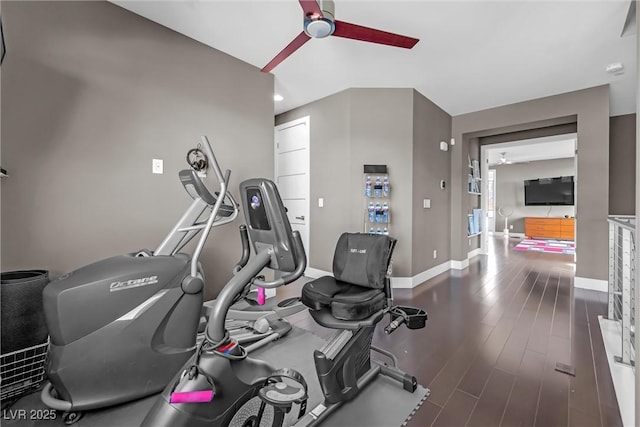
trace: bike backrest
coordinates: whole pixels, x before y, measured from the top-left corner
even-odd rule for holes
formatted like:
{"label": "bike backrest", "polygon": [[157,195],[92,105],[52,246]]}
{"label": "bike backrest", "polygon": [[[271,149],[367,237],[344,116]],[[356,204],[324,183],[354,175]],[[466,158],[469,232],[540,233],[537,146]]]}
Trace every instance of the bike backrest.
{"label": "bike backrest", "polygon": [[266,250],[272,250],[271,263],[268,268],[289,273],[294,271],[300,262],[299,257],[295,250],[293,232],[283,203],[275,183],[266,179],[249,179],[240,184],[241,197],[250,240],[256,253]]}

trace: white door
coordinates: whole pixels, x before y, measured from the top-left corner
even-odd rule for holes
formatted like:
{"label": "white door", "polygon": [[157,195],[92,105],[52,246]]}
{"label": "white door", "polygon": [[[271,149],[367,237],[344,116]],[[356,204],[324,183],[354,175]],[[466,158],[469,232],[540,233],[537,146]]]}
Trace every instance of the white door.
{"label": "white door", "polygon": [[307,256],[307,262],[309,258],[309,204],[310,182],[310,143],[309,116],[297,120],[276,126],[275,131],[275,173],[275,180],[284,204],[288,211],[288,217],[293,229],[300,232]]}

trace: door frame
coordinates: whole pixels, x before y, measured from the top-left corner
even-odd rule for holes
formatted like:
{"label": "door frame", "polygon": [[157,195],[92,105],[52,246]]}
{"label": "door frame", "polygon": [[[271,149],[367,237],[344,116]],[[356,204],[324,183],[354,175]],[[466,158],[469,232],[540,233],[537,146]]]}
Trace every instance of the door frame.
{"label": "door frame", "polygon": [[275,183],[277,180],[276,174],[278,170],[278,150],[277,131],[298,125],[304,124],[307,131],[306,136],[307,156],[306,156],[307,186],[307,203],[306,210],[307,214],[306,221],[306,236],[302,236],[304,241],[308,242],[307,247],[305,247],[305,251],[307,260],[307,266],[309,266],[310,256],[310,239],[311,235],[310,230],[311,208],[311,180],[310,157],[311,153],[310,134],[310,116],[304,116],[304,117],[274,126],[274,146],[273,144],[274,166],[273,179]]}

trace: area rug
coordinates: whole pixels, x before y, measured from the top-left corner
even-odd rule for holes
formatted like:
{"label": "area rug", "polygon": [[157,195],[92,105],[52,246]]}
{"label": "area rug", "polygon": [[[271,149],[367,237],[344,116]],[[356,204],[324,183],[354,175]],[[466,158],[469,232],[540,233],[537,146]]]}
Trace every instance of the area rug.
{"label": "area rug", "polygon": [[543,240],[525,239],[513,248],[514,250],[525,251],[530,251],[565,254],[575,254],[575,242],[566,240],[561,241],[559,240]]}

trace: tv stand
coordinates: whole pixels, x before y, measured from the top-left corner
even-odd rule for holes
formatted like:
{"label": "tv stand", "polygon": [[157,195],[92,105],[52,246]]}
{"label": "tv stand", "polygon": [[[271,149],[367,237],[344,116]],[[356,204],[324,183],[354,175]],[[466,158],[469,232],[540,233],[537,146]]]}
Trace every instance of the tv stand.
{"label": "tv stand", "polygon": [[538,238],[566,240],[575,240],[575,218],[553,217],[524,217],[525,231],[525,235],[529,238]]}

